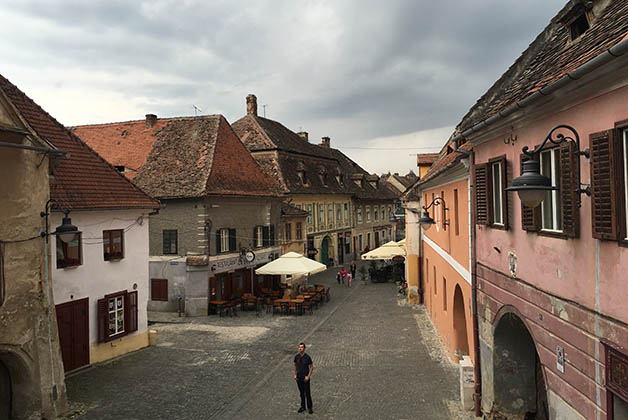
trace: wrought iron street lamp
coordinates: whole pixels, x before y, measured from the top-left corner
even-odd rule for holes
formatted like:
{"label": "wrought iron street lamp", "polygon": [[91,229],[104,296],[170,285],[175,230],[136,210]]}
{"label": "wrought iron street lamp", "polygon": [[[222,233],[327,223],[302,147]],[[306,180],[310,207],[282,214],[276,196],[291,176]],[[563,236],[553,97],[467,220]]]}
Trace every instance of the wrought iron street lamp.
{"label": "wrought iron street lamp", "polygon": [[445,230],[449,224],[449,220],[446,219],[446,212],[449,210],[446,206],[445,200],[440,197],[435,197],[432,201],[427,207],[423,205],[423,215],[420,217],[418,222],[423,229],[427,231],[432,225],[436,223],[429,215],[429,209],[433,206],[437,206],[442,205],[444,209],[444,215],[445,219],[443,222],[443,230]]}
{"label": "wrought iron street lamp", "polygon": [[[573,142],[577,148],[575,152],[576,158],[577,189],[574,191],[578,193],[577,200],[577,206],[581,207],[581,194],[584,193],[590,196],[590,186],[582,187],[580,169],[580,156],[583,155],[589,158],[589,150],[587,149],[580,151],[580,140],[577,131],[572,127],[568,125],[558,125],[550,130],[543,142],[530,152],[528,146],[524,146],[521,151],[530,158],[523,162],[523,172],[521,176],[513,180],[511,186],[504,189],[507,191],[516,191],[523,204],[528,207],[537,207],[545,198],[548,191],[558,190],[558,186],[553,186],[551,180],[540,173],[540,165],[538,156],[548,142],[554,145],[558,145],[567,142]],[[567,132],[567,135],[562,133]]]}
{"label": "wrought iron street lamp", "polygon": [[45,231],[41,233],[41,236],[46,238],[51,234],[49,231],[49,222],[48,217],[53,208],[57,208],[65,214],[62,220],[62,224],[56,228],[56,230],[52,234],[57,236],[62,242],[67,243],[71,242],[75,237],[75,235],[81,233],[76,226],[72,225],[71,218],[67,215],[71,212],[63,208],[57,200],[53,199],[49,199],[46,203],[45,210],[40,213],[40,217],[45,217],[46,226],[45,227]]}

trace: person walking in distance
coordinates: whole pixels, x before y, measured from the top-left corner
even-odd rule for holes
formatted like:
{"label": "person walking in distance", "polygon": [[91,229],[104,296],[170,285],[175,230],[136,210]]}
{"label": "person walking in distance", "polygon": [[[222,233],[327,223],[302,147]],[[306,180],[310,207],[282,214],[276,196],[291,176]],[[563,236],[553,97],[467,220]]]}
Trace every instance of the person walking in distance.
{"label": "person walking in distance", "polygon": [[350,265],[350,270],[352,278],[355,278],[356,274],[356,265],[355,260],[352,260],[351,264]]}
{"label": "person walking in distance", "polygon": [[302,341],[298,346],[298,353],[294,358],[294,379],[296,380],[300,394],[301,404],[298,412],[300,413],[306,410],[306,401],[307,403],[307,407],[309,414],[313,414],[312,401],[310,389],[311,377],[313,370],[313,365],[312,360],[309,355],[305,353],[306,346]]}

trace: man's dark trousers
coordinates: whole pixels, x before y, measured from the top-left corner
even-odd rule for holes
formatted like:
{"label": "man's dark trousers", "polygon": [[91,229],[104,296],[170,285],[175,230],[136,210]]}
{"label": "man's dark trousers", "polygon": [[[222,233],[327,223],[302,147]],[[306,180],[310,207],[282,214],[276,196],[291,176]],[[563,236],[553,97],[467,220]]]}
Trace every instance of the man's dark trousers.
{"label": "man's dark trousers", "polygon": [[311,410],[312,408],[312,402],[310,390],[310,381],[307,381],[303,378],[297,378],[297,384],[300,392],[301,402],[301,407],[306,408],[306,397],[307,399],[307,408]]}

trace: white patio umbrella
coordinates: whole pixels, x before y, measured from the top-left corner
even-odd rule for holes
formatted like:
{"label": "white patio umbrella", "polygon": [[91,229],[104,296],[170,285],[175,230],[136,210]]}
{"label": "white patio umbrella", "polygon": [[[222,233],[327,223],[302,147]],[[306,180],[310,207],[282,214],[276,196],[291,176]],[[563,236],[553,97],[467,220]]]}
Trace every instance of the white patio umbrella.
{"label": "white patio umbrella", "polygon": [[255,274],[268,275],[300,275],[313,274],[324,271],[327,267],[325,265],[315,261],[295,252],[289,252],[255,270]]}
{"label": "white patio umbrella", "polygon": [[396,256],[406,256],[406,252],[405,247],[394,241],[391,241],[369,252],[362,255],[361,260],[389,260]]}

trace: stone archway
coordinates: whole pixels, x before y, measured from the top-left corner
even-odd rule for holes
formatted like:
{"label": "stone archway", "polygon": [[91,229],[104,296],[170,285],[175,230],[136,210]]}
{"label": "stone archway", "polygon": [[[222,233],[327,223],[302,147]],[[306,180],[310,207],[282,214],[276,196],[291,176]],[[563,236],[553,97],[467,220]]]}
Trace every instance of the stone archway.
{"label": "stone archway", "polygon": [[459,350],[462,355],[469,355],[469,347],[467,331],[466,313],[464,305],[464,298],[460,286],[456,285],[454,294],[453,307],[453,319],[454,341],[454,350]]}
{"label": "stone archway", "polygon": [[520,316],[513,312],[504,312],[497,322],[494,332],[493,367],[494,397],[493,418],[506,418],[516,420],[547,420],[547,394],[540,361],[533,338]]}
{"label": "stone archway", "polygon": [[[41,406],[41,390],[37,381],[34,380],[34,375],[32,361],[30,358],[22,356],[19,351],[17,353],[0,346],[0,419],[13,418],[17,419],[30,418],[36,413],[40,412]],[[11,417],[2,417],[6,412],[10,413]],[[4,392],[8,388],[8,395]]]}

